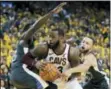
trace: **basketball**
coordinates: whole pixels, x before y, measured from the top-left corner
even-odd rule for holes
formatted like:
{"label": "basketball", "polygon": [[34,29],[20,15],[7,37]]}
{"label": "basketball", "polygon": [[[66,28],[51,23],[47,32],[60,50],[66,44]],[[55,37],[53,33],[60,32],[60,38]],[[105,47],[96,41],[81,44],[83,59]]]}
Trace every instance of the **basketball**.
{"label": "basketball", "polygon": [[48,81],[52,82],[58,78],[59,78],[61,73],[59,71],[55,65],[50,63],[48,63],[43,70],[39,70],[41,71],[39,72],[41,77],[42,77],[42,79],[46,80],[44,81]]}

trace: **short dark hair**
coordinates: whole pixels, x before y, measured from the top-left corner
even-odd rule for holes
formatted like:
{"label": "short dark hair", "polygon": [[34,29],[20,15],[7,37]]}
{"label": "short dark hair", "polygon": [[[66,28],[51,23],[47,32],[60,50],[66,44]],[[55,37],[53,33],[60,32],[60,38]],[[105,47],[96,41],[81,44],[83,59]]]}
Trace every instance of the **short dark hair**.
{"label": "short dark hair", "polygon": [[95,41],[94,37],[87,37],[91,39],[92,39],[93,43],[93,45],[94,45],[96,41]]}
{"label": "short dark hair", "polygon": [[56,29],[52,29],[52,31],[58,31],[58,35],[61,36],[65,36],[65,33],[63,29],[57,28]]}

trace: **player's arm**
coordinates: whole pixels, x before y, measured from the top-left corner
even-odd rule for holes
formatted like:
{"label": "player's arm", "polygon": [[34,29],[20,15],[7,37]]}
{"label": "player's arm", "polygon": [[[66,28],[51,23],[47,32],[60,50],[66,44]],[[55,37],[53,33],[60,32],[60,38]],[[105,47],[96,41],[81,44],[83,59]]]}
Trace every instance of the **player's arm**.
{"label": "player's arm", "polygon": [[41,44],[37,46],[33,49],[29,51],[31,52],[29,52],[23,56],[22,60],[22,64],[23,63],[31,67],[36,67],[36,68],[40,67],[41,63],[42,62],[38,61],[46,57],[48,52],[48,48],[47,44]]}
{"label": "player's arm", "polygon": [[80,73],[76,72],[74,72],[71,70],[80,64],[80,52],[78,48],[74,47],[70,47],[68,57],[68,59],[70,63],[71,69],[70,67],[67,71],[63,72],[62,76],[61,76],[64,81],[65,79],[65,81],[76,76],[80,75]]}
{"label": "player's arm", "polygon": [[91,66],[95,66],[93,64],[95,63],[92,61],[96,60],[94,56],[93,55],[89,55],[88,57],[87,55],[87,59],[86,57],[84,63],[72,68],[65,72],[66,75],[71,75],[72,73],[81,72],[86,72]]}
{"label": "player's arm", "polygon": [[35,31],[36,33],[37,29],[39,29],[48,19],[50,17],[55,13],[59,13],[62,9],[63,6],[67,4],[66,3],[62,3],[60,4],[47,14],[45,15],[34,23],[23,35],[21,39],[25,41],[27,41],[34,33]]}
{"label": "player's arm", "polygon": [[80,57],[80,52],[78,48],[74,47],[70,47],[70,49],[68,57],[70,64],[72,68],[80,64],[80,58],[79,55]]}

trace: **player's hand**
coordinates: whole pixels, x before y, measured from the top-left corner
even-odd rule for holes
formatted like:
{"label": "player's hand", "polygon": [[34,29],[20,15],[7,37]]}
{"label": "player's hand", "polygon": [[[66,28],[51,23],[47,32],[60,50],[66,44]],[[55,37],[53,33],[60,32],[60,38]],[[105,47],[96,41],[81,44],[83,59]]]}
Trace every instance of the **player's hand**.
{"label": "player's hand", "polygon": [[68,77],[70,77],[72,73],[71,74],[70,70],[68,70],[63,73]]}
{"label": "player's hand", "polygon": [[70,70],[68,70],[62,73],[62,80],[64,81],[68,81],[68,80],[72,73],[71,74]]}
{"label": "player's hand", "polygon": [[63,81],[67,81],[69,77],[67,76],[63,73],[61,75],[61,80]]}
{"label": "player's hand", "polygon": [[47,64],[47,62],[41,61],[37,61],[35,65],[36,68],[40,70],[43,70],[44,68]]}
{"label": "player's hand", "polygon": [[60,4],[51,11],[51,12],[56,14],[63,10],[62,7],[66,5],[68,3],[64,2]]}

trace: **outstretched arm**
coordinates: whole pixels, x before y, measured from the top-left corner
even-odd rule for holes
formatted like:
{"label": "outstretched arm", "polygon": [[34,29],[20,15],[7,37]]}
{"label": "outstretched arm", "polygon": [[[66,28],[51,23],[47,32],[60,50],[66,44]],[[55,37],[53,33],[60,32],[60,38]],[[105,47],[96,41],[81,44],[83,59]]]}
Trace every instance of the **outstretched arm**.
{"label": "outstretched arm", "polygon": [[67,80],[70,78],[80,75],[80,73],[73,72],[72,69],[79,65],[80,63],[80,59],[79,55],[80,57],[80,52],[78,48],[74,47],[70,47],[69,52],[68,59],[70,63],[71,69],[70,67],[67,71],[63,72],[62,77],[62,79],[66,81]]}
{"label": "outstretched arm", "polygon": [[63,6],[67,4],[66,3],[62,3],[60,4],[47,14],[45,15],[34,23],[28,30],[28,31],[23,34],[22,40],[27,41],[34,33],[34,32],[38,31],[36,30],[38,29],[47,21],[49,17],[51,17],[53,13],[59,13],[62,9]]}
{"label": "outstretched arm", "polygon": [[73,73],[77,73],[77,72],[81,73],[82,72],[86,72],[91,66],[95,66],[95,62],[96,58],[92,55],[91,55],[87,56],[87,57],[84,62],[83,64],[80,64],[75,67],[72,68],[65,72],[65,74],[69,76]]}

